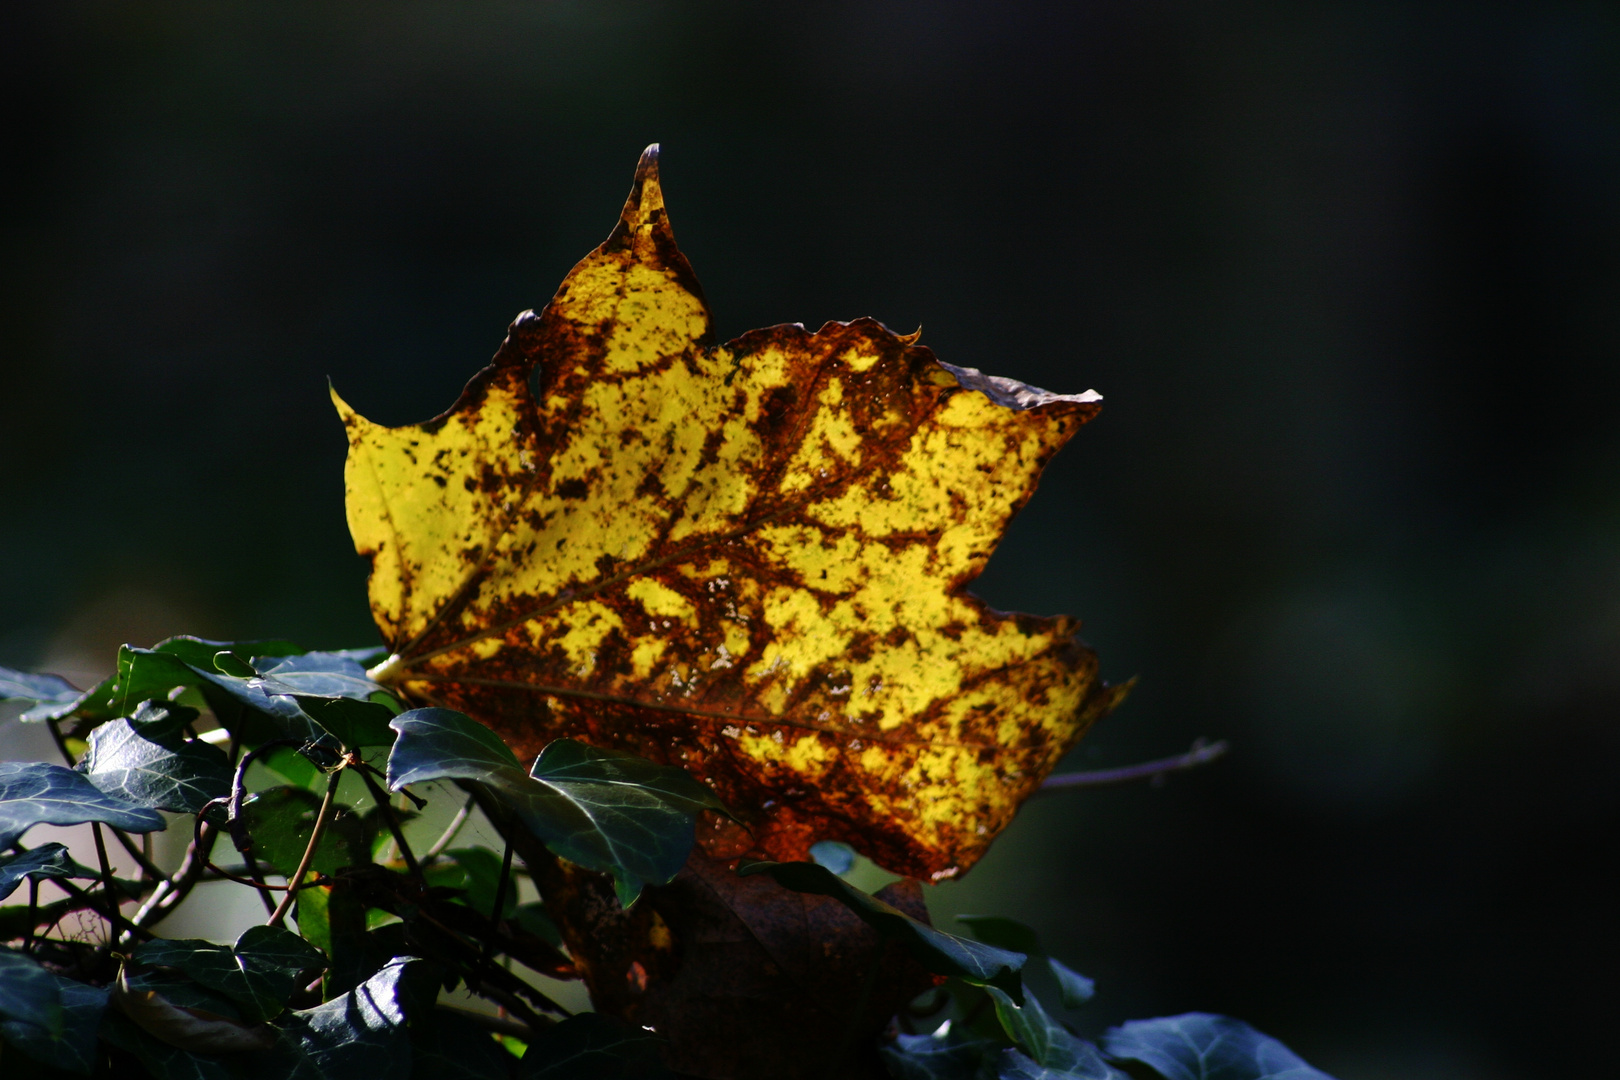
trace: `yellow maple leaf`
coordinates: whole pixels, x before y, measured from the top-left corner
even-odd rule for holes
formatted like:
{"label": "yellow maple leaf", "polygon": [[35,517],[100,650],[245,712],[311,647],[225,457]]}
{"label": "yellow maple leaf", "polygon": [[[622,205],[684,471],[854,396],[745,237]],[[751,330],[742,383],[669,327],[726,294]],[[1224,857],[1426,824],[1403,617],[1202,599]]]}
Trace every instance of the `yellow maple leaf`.
{"label": "yellow maple leaf", "polygon": [[574,268],[543,312],[520,314],[495,357],[448,412],[424,424],[389,429],[365,420],[334,394],[351,443],[346,470],[348,519],[358,552],[371,559],[370,607],[393,656],[374,672],[414,702],[458,708],[493,728],[522,756],[563,735],[681,765],[711,784],[751,829],[750,846],[777,859],[800,859],[817,839],[844,840],[896,872],[938,880],[968,868],[1085,728],[1123,695],[1104,685],[1072,619],[999,614],[966,591],[1053,453],[1100,408],[1096,393],[1064,396],[950,365],[874,321],[768,327],[713,346],[707,305],[666,217],[653,146],[643,156],[620,221],[607,240]]}

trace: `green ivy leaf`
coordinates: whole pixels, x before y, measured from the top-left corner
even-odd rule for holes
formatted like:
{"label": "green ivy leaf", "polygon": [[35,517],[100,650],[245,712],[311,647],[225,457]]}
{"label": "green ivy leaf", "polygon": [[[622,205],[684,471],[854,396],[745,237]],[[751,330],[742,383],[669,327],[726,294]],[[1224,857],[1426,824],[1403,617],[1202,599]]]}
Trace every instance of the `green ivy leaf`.
{"label": "green ivy leaf", "polygon": [[155,940],[139,945],[132,957],[139,963],[176,969],[205,987],[226,995],[241,1008],[244,1018],[252,1022],[268,1020],[280,1014],[303,972],[326,967],[324,955],[297,935],[282,928],[259,925],[247,929],[232,947],[201,940]]}
{"label": "green ivy leaf", "polygon": [[284,1033],[275,1051],[256,1060],[254,1075],[265,1080],[409,1080],[412,1056],[406,1012],[410,969],[421,962],[411,957],[397,957],[348,993],[312,1009],[286,1013],[275,1025]]}
{"label": "green ivy leaf", "polygon": [[959,1034],[948,1029],[943,1034],[921,1035],[898,1034],[894,1041],[880,1047],[880,1053],[891,1076],[896,1080],[979,1080],[984,1061],[999,1054],[1002,1048],[1000,1044]]}
{"label": "green ivy leaf", "polygon": [[200,740],[186,740],[179,735],[176,719],[195,712],[144,702],[133,717],[105,723],[90,733],[88,749],[77,770],[101,791],[145,808],[192,814],[199,813],[208,802],[229,795],[233,773],[225,752]]}
{"label": "green ivy leaf", "polygon": [[1045,964],[1057,981],[1063,1006],[1070,1009],[1078,1008],[1094,996],[1095,984],[1093,980],[1078,973],[1046,954],[1035,931],[1027,925],[1012,919],[998,916],[962,915],[956,920],[967,925],[977,940],[997,947],[1026,953],[1033,959]]}
{"label": "green ivy leaf", "polygon": [[[253,794],[243,805],[246,826],[253,843],[253,853],[285,876],[295,872],[301,860],[323,798],[304,787],[276,786]],[[346,806],[336,809],[311,862],[311,869],[331,875],[341,868],[371,862],[371,854],[360,815]]]}
{"label": "green ivy leaf", "polygon": [[882,935],[903,945],[918,962],[935,974],[959,977],[973,984],[1000,987],[1008,995],[1023,996],[1019,973],[1026,960],[1026,955],[947,934],[920,922],[876,898],[849,885],[825,867],[809,862],[756,862],[740,865],[737,872],[744,876],[767,872],[780,884],[795,891],[837,898]]}
{"label": "green ivy leaf", "polygon": [[1054,1067],[1041,1065],[1013,1048],[1002,1051],[997,1063],[996,1080],[1129,1080],[1127,1074],[1111,1067],[1092,1049],[1088,1060],[1068,1067]]}
{"label": "green ivy leaf", "polygon": [[0,1036],[8,1044],[39,1063],[68,1072],[89,1075],[95,1065],[98,1032],[108,999],[108,990],[54,975],[62,1011],[61,1030],[53,1034],[48,1027],[21,1020],[0,1021]]}
{"label": "green ivy leaf", "polygon": [[110,1010],[104,1014],[99,1032],[101,1038],[134,1056],[154,1080],[238,1080],[238,1074],[221,1056],[201,1054],[172,1045],[159,1039],[142,1028],[131,1019],[114,1010]]}
{"label": "green ivy leaf", "polygon": [[32,850],[11,856],[0,856],[0,900],[7,898],[27,878],[93,878],[98,876],[98,872],[81,866],[71,859],[65,846],[57,842],[50,842]]}
{"label": "green ivy leaf", "polygon": [[674,1075],[660,1062],[662,1039],[597,1013],[583,1013],[562,1021],[531,1042],[519,1065],[517,1073],[519,1080],[672,1080]]}
{"label": "green ivy leaf", "polygon": [[99,822],[132,832],[160,831],[166,827],[164,819],[157,813],[101,791],[82,775],[62,766],[39,762],[0,762],[0,849],[8,848],[35,824],[66,825]]}
{"label": "green ivy leaf", "polygon": [[[485,848],[459,848],[447,850],[443,853],[452,859],[463,872],[461,887],[465,892],[464,900],[467,905],[486,917],[491,915],[498,883],[502,858],[492,850]],[[509,881],[503,900],[501,918],[508,918],[515,913],[517,906],[517,888],[515,882]]]}
{"label": "green ivy leaf", "polygon": [[1047,957],[1046,962],[1059,984],[1061,1002],[1065,1008],[1074,1009],[1083,1005],[1095,995],[1095,981],[1074,971],[1054,958]]}
{"label": "green ivy leaf", "polygon": [[[987,986],[1003,1029],[1033,1060],[1034,1064],[1048,1070],[1055,1076],[1084,1078],[1088,1080],[1128,1080],[1124,1075],[1108,1065],[1093,1045],[1075,1036],[1047,1014],[1034,994],[1027,994],[1021,1007],[999,987]],[[1011,1067],[1022,1068],[1015,1060]]]}
{"label": "green ivy leaf", "polygon": [[31,958],[0,947],[0,1019],[19,1021],[38,1026],[54,1036],[61,1034],[64,1029],[65,1019],[56,976],[47,971]]}
{"label": "green ivy leaf", "polygon": [[52,707],[67,705],[77,700],[83,692],[57,675],[28,673],[0,666],[0,702],[19,701]]}
{"label": "green ivy leaf", "polygon": [[583,867],[612,874],[621,905],[629,907],[647,882],[663,883],[672,879],[684,863],[695,840],[695,815],[703,809],[725,810],[712,792],[682,770],[563,739],[547,745],[528,775],[498,736],[464,715],[442,708],[410,710],[394,718],[391,725],[399,734],[388,760],[388,784],[395,792],[408,784],[443,779],[474,781],[489,787],[551,851]]}
{"label": "green ivy leaf", "polygon": [[1326,1074],[1312,1067],[1277,1040],[1238,1020],[1213,1014],[1189,1013],[1176,1016],[1133,1021],[1107,1031],[1102,1046],[1111,1058],[1136,1061],[1152,1068],[1167,1080],[1332,1080]]}
{"label": "green ivy leaf", "polygon": [[412,1024],[412,1080],[510,1080],[517,1061],[485,1030],[464,1017],[444,1009],[435,1009],[421,1020]]}

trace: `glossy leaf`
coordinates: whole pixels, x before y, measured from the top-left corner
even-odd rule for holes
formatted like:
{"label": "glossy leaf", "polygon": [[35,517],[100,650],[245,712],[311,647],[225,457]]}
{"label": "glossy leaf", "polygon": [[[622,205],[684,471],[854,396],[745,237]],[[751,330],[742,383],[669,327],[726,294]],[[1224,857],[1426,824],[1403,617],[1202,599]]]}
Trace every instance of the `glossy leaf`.
{"label": "glossy leaf", "polygon": [[1006,917],[965,915],[957,917],[957,921],[967,925],[977,940],[1002,948],[1028,954],[1036,963],[1045,965],[1052,974],[1058,985],[1063,1006],[1070,1009],[1079,1008],[1095,994],[1094,981],[1076,972],[1046,954],[1035,931],[1025,924]]}
{"label": "glossy leaf", "polygon": [[0,900],[7,898],[28,876],[37,879],[54,878],[97,877],[97,872],[74,863],[63,843],[51,842],[26,852],[10,856],[0,855]]}
{"label": "glossy leaf", "polygon": [[990,994],[1003,1029],[1029,1056],[1037,1066],[1054,1071],[1049,1075],[1083,1077],[1089,1080],[1125,1080],[1122,1074],[1108,1065],[1094,1046],[1071,1033],[1047,1013],[1033,994],[1026,994],[1021,1007],[999,987],[990,986],[985,989]]}
{"label": "glossy leaf", "polygon": [[713,794],[682,771],[564,739],[547,746],[528,774],[523,771],[514,755],[492,732],[461,714],[442,709],[418,709],[401,714],[391,722],[399,735],[388,760],[388,784],[395,791],[409,784],[441,779],[474,781],[488,786],[531,832],[557,854],[587,868],[613,874],[621,904],[628,907],[646,882],[661,883],[671,880],[684,863],[694,841],[694,816],[703,809],[723,809]]}
{"label": "glossy leaf", "polygon": [[457,708],[494,727],[524,758],[564,736],[684,767],[709,784],[750,826],[761,849],[775,859],[804,859],[815,840],[844,840],[895,872],[939,880],[969,867],[1089,724],[1122,696],[1103,684],[1074,619],[999,614],[967,592],[1049,459],[1099,408],[1097,394],[1059,395],[949,364],[868,318],[810,331],[784,324],[714,346],[707,305],[669,227],[654,148],[649,148],[612,236],[575,267],[543,312],[520,315],[490,366],[475,376],[450,411],[424,424],[389,429],[366,420],[333,395],[348,433],[347,511],[357,550],[371,561],[371,613],[394,655],[373,672],[416,704]]}
{"label": "glossy leaf", "polygon": [[661,1039],[598,1013],[583,1013],[562,1021],[531,1042],[519,1065],[517,1076],[522,1080],[674,1080],[674,1076],[662,1064],[660,1058]]}
{"label": "glossy leaf", "polygon": [[893,1080],[982,1080],[981,1066],[987,1057],[993,1059],[1001,1052],[1000,1044],[961,1035],[952,1030],[940,1035],[897,1035],[893,1042],[885,1044],[879,1049],[884,1062]]}
{"label": "glossy leaf", "polygon": [[67,1072],[89,1075],[96,1061],[98,1032],[108,999],[108,990],[54,975],[61,1007],[61,1028],[56,1032],[45,1026],[20,1020],[0,1021],[0,1035],[6,1043],[42,1064]]}
{"label": "glossy leaf", "polygon": [[190,814],[200,812],[207,803],[230,793],[233,771],[225,752],[200,740],[186,740],[173,730],[172,714],[167,709],[147,705],[133,717],[107,722],[90,733],[87,751],[77,770],[99,789],[141,807]]}
{"label": "glossy leaf", "polygon": [[158,831],[165,828],[165,820],[157,813],[101,791],[82,775],[62,766],[39,762],[0,762],[0,849],[8,848],[35,824],[64,825],[99,822],[132,832]]}
{"label": "glossy leaf", "polygon": [[411,1072],[411,1047],[407,1024],[405,983],[415,959],[398,957],[351,991],[315,1008],[287,1013],[275,1025],[284,1033],[275,1053],[265,1055],[257,1064],[256,1076],[272,1080],[408,1080]]}
{"label": "glossy leaf", "polygon": [[138,946],[132,957],[139,963],[176,969],[202,985],[226,995],[241,1008],[245,1020],[265,1021],[279,1014],[299,981],[299,975],[325,967],[325,955],[288,930],[267,926],[254,926],[245,931],[231,947],[200,940],[154,940]]}
{"label": "glossy leaf", "polygon": [[0,702],[19,701],[34,705],[59,706],[69,704],[78,699],[82,692],[64,679],[55,675],[23,672],[0,666]]}
{"label": "glossy leaf", "polygon": [[813,863],[780,863],[758,862],[742,864],[737,872],[745,877],[765,872],[783,886],[796,891],[828,896],[839,900],[882,935],[903,945],[912,957],[934,974],[957,977],[976,984],[999,987],[1004,994],[1022,995],[1019,973],[1027,956],[938,931],[845,882],[827,868]]}
{"label": "glossy leaf", "polygon": [[62,1033],[65,1020],[57,977],[46,970],[32,958],[0,947],[0,1019],[15,1020],[41,1027],[53,1036]]}
{"label": "glossy leaf", "polygon": [[1325,1073],[1313,1068],[1279,1041],[1236,1019],[1211,1014],[1191,1013],[1176,1016],[1133,1021],[1109,1030],[1103,1038],[1103,1048],[1111,1058],[1142,1062],[1167,1080],[1332,1080]]}

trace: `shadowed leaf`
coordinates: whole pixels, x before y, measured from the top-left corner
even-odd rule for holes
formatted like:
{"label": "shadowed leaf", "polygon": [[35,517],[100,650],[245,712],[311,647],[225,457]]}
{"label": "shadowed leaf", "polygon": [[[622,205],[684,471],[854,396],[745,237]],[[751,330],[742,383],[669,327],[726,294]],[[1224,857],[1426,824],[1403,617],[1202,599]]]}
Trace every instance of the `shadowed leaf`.
{"label": "shadowed leaf", "polygon": [[492,726],[525,758],[562,736],[690,769],[752,828],[758,849],[776,859],[804,859],[815,840],[845,840],[890,870],[937,881],[969,867],[1086,727],[1123,693],[1103,686],[1074,619],[999,614],[966,592],[1050,458],[1099,407],[1096,393],[1062,396],[948,364],[870,319],[822,327],[776,326],[715,346],[706,303],[668,224],[653,147],[643,158],[619,223],[606,242],[575,267],[543,312],[520,315],[490,366],[475,376],[450,411],[424,424],[386,429],[334,397],[348,433],[347,513],[357,550],[369,559],[372,615],[394,655],[373,672],[416,704],[457,708]]}
{"label": "shadowed leaf", "polygon": [[880,1051],[890,1075],[896,1080],[980,1080],[982,1064],[987,1057],[994,1059],[1002,1050],[1001,1044],[948,1032],[942,1036],[898,1034],[892,1043],[885,1044]]}
{"label": "shadowed leaf", "polygon": [[64,1021],[63,1008],[56,976],[47,971],[31,958],[0,947],[0,1019],[14,1020],[38,1026],[53,1036],[62,1033]]}
{"label": "shadowed leaf", "polygon": [[967,925],[977,940],[997,947],[1028,954],[1032,959],[1046,966],[1058,984],[1063,1007],[1071,1009],[1080,1007],[1095,994],[1095,985],[1093,980],[1076,972],[1046,954],[1035,931],[1027,925],[1006,917],[963,915],[956,920]]}
{"label": "shadowed leaf", "polygon": [[998,987],[990,986],[986,989],[994,1002],[998,1018],[1007,1034],[1029,1055],[1035,1065],[1050,1072],[1017,1072],[1024,1067],[1014,1059],[1010,1066],[1004,1063],[1004,1070],[1010,1068],[1013,1074],[1033,1077],[1082,1077],[1088,1080],[1126,1080],[1123,1074],[1109,1066],[1092,1044],[1076,1037],[1048,1014],[1033,994],[1026,994],[1021,1006]]}
{"label": "shadowed leaf", "polygon": [[246,930],[232,947],[199,940],[154,940],[137,947],[132,957],[139,963],[176,969],[204,986],[226,995],[241,1008],[245,1019],[252,1021],[268,1020],[279,1014],[298,983],[299,974],[326,966],[324,954],[288,930],[257,925]]}
{"label": "shadowed leaf", "polygon": [[[293,874],[302,859],[322,801],[321,796],[302,787],[276,786],[253,794],[244,804],[243,809],[255,856],[262,859],[283,875]],[[328,875],[341,868],[370,862],[371,853],[361,816],[348,807],[339,805],[322,837],[311,863],[311,869]]]}
{"label": "shadowed leaf", "polygon": [[63,1071],[89,1075],[96,1061],[98,1032],[109,995],[106,989],[89,985],[59,976],[54,976],[62,1010],[60,1031],[54,1033],[48,1027],[20,1020],[0,1021],[0,1034],[6,1043],[39,1062]]}
{"label": "shadowed leaf", "polygon": [[39,762],[0,762],[0,849],[8,848],[35,824],[64,825],[99,822],[132,832],[158,831],[165,828],[165,820],[154,811],[101,791],[84,776],[65,767]]}
{"label": "shadowed leaf", "polygon": [[1103,1037],[1103,1048],[1111,1058],[1142,1062],[1168,1080],[1332,1080],[1326,1074],[1308,1065],[1278,1040],[1261,1033],[1242,1021],[1212,1014],[1190,1013],[1177,1016],[1133,1021],[1109,1030]]}
{"label": "shadowed leaf", "polygon": [[435,1009],[420,1021],[412,1023],[411,1033],[412,1059],[411,1080],[511,1080],[518,1061],[491,1037],[490,1033],[462,1016],[443,1009]]}
{"label": "shadowed leaf", "polygon": [[935,974],[958,977],[976,984],[1005,988],[997,993],[1022,994],[1019,973],[1026,959],[1024,955],[944,933],[918,921],[878,899],[852,887],[825,867],[812,863],[776,863],[758,862],[739,866],[739,875],[768,874],[787,889],[836,898],[882,935],[903,945],[913,958]]}
{"label": "shadowed leaf", "polygon": [[410,967],[420,962],[408,957],[396,958],[351,991],[313,1009],[286,1013],[276,1024],[283,1034],[274,1052],[262,1056],[255,1064],[254,1076],[267,1080],[408,1080],[411,1070],[411,1047],[407,1025],[405,981]]}
{"label": "shadowed leaf", "polygon": [[0,900],[7,898],[27,878],[92,878],[98,876],[98,872],[78,865],[71,858],[66,847],[59,842],[52,842],[20,854],[0,857]]}
{"label": "shadowed leaf", "polygon": [[681,869],[693,845],[695,815],[704,809],[723,810],[716,796],[681,770],[563,739],[548,745],[526,774],[511,751],[492,732],[461,714],[442,709],[419,709],[400,714],[391,724],[399,734],[388,760],[388,783],[392,790],[429,780],[454,779],[484,783],[553,852],[583,867],[613,874],[622,905],[632,904],[645,882],[666,883]]}
{"label": "shadowed leaf", "polygon": [[565,1019],[531,1042],[518,1067],[518,1080],[674,1080],[674,1075],[662,1065],[660,1058],[661,1040],[653,1035],[596,1013],[586,1013]]}

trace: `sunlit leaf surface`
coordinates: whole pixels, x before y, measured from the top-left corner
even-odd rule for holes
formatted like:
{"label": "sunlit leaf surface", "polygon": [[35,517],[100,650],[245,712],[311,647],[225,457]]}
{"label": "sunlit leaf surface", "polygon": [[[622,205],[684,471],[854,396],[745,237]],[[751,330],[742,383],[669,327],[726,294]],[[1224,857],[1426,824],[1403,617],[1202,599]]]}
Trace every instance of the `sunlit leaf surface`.
{"label": "sunlit leaf surface", "polygon": [[99,790],[85,776],[64,767],[46,763],[0,761],[0,849],[8,848],[35,824],[63,825],[98,822],[134,832],[158,831],[165,828],[165,821],[158,813]]}
{"label": "sunlit leaf surface", "polygon": [[707,305],[669,227],[653,148],[644,156],[620,221],[606,242],[577,265],[542,313],[520,315],[491,365],[475,376],[451,411],[425,424],[388,429],[337,400],[350,439],[346,506],[357,549],[371,561],[371,610],[394,656],[373,672],[419,704],[451,706],[490,724],[525,758],[562,735],[688,768],[752,825],[757,849],[779,859],[804,859],[815,840],[845,840],[893,871],[941,879],[968,867],[1088,725],[1121,696],[1101,683],[1074,619],[1002,615],[966,592],[1049,459],[1099,407],[1096,393],[1062,396],[938,361],[928,350],[868,319],[822,327],[776,326],[714,345]]}

